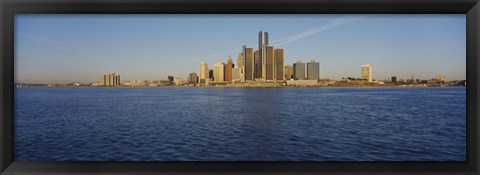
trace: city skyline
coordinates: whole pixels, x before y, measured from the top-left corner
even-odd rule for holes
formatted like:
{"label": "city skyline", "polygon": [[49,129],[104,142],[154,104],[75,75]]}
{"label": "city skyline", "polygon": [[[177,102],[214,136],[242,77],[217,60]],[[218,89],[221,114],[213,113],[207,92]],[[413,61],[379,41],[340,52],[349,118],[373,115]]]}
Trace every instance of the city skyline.
{"label": "city skyline", "polygon": [[[465,79],[465,57],[466,52],[465,41],[465,16],[459,15],[229,15],[225,16],[211,15],[190,16],[186,15],[20,15],[16,18],[15,47],[16,82],[47,83],[65,83],[75,81],[87,83],[98,81],[95,77],[106,72],[115,72],[122,75],[122,80],[147,80],[164,79],[169,75],[185,78],[193,71],[200,75],[198,64],[202,59],[211,67],[218,61],[224,62],[230,56],[235,56],[241,52],[241,46],[245,45],[256,50],[261,41],[254,34],[261,30],[269,33],[265,35],[269,40],[265,45],[271,44],[285,49],[284,65],[292,65],[298,60],[305,61],[314,60],[320,64],[320,78],[340,79],[342,77],[360,77],[358,65],[369,64],[375,67],[373,78],[378,80],[389,79],[393,76],[406,79],[413,75],[421,79],[428,79],[442,74],[452,81]],[[227,27],[220,28],[218,24],[208,27],[200,27],[202,22],[213,24],[224,20]],[[279,28],[277,23],[296,21],[296,26]],[[128,29],[112,29],[123,21]],[[367,30],[375,30],[381,34],[363,33]],[[233,24],[244,24],[248,21],[252,21],[251,25],[236,26]],[[161,30],[164,28],[177,28],[181,31]],[[179,34],[168,37],[161,32]],[[83,30],[73,28],[81,24]],[[396,30],[396,25],[407,26]],[[191,30],[182,27],[197,26]],[[119,43],[112,42],[127,38]],[[156,25],[163,28],[155,28],[150,25]],[[196,47],[191,42],[201,44]],[[197,24],[188,24],[195,20]],[[158,38],[156,34],[167,38]],[[131,43],[129,49],[125,43]],[[60,28],[63,32],[55,33]],[[141,30],[143,34],[134,33]],[[154,54],[152,50],[160,50]],[[122,36],[128,33],[132,36]],[[200,40],[206,37],[210,40]],[[146,39],[149,34],[152,38]],[[156,21],[165,23],[152,23]],[[214,44],[202,44],[202,42]]]}

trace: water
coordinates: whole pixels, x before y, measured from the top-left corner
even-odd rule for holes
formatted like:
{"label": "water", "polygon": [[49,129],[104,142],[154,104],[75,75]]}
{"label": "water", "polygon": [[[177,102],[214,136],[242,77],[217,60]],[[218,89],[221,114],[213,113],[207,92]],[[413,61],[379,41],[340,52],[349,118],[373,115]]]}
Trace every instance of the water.
{"label": "water", "polygon": [[129,161],[214,160],[268,160],[291,161],[295,160],[322,161],[380,160],[389,161],[464,161],[466,157],[466,92],[464,87],[436,87],[338,88],[209,88],[187,87],[124,88],[64,87],[15,88],[15,149],[14,154],[15,160]]}

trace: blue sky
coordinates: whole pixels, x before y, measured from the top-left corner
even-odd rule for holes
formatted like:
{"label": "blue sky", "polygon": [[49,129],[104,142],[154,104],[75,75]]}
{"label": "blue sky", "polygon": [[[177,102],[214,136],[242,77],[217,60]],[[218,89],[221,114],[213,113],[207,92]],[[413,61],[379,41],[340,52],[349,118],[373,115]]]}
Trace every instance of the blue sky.
{"label": "blue sky", "polygon": [[360,77],[360,64],[368,64],[372,65],[374,79],[388,79],[392,76],[407,79],[413,75],[421,79],[431,79],[438,75],[445,75],[449,80],[466,79],[466,28],[465,15],[280,15],[37,15],[20,14],[15,16],[15,60],[16,82],[46,83],[92,82],[99,81],[101,74],[109,72],[120,74],[122,81],[131,80],[150,80],[165,79],[169,75],[186,78],[189,72],[198,72],[198,64],[204,58],[211,68],[216,61],[226,61],[230,54],[236,63],[237,55],[243,45],[257,47],[259,30],[263,30],[269,32],[269,42],[279,48],[285,48],[285,64],[291,64],[298,60],[305,62],[316,59],[320,64],[320,78],[338,79],[344,77]]}

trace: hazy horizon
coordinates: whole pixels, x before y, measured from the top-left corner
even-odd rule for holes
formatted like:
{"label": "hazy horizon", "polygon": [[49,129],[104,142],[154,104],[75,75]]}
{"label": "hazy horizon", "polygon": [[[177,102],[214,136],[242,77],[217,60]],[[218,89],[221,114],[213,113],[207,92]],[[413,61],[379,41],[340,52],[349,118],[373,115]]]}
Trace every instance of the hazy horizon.
{"label": "hazy horizon", "polygon": [[100,76],[104,73],[115,73],[121,75],[121,81],[136,80],[152,80],[167,79],[168,75],[184,78],[191,72],[197,72],[200,61],[204,59],[211,69],[216,61],[226,62],[230,54],[236,65],[237,56],[243,45],[256,48],[258,44],[258,32],[261,30],[269,33],[269,44],[285,49],[285,65],[290,65],[299,60],[303,62],[314,60],[320,63],[320,78],[340,79],[344,77],[360,78],[360,67],[363,63],[372,65],[373,79],[382,80],[395,76],[399,79],[409,79],[412,75],[420,79],[431,79],[443,74],[449,80],[466,80],[466,19],[464,14],[414,15],[227,15],[106,15],[21,14],[15,16],[15,82],[24,83],[66,83],[77,82],[88,83],[100,81]]}

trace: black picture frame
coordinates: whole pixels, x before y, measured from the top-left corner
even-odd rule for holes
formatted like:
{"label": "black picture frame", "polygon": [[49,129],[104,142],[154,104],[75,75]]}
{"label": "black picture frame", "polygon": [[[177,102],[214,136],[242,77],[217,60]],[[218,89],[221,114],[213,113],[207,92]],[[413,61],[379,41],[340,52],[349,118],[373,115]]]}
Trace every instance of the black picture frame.
{"label": "black picture frame", "polygon": [[[120,0],[114,1],[102,0],[98,1],[90,0],[60,0],[1,0],[0,5],[1,18],[0,25],[1,37],[0,88],[0,174],[130,174],[276,174],[427,174],[479,174],[479,143],[480,138],[479,129],[479,84],[480,16],[480,5],[479,0],[332,0],[317,0],[313,1],[299,0],[248,0],[244,1],[226,0],[162,0],[150,1]],[[13,161],[13,143],[14,63],[14,14],[165,14],[462,14],[466,14],[467,56],[466,64],[467,78],[467,160],[463,162],[356,162],[57,162]]]}

